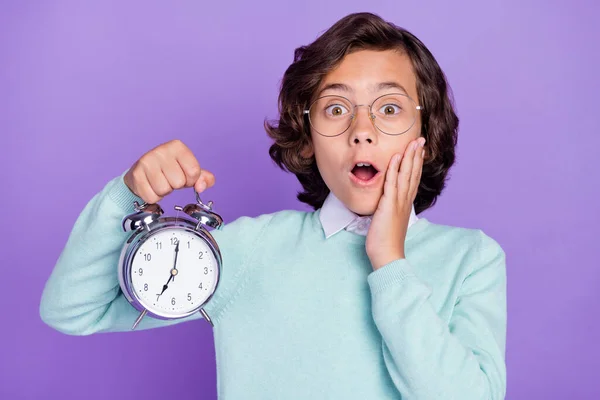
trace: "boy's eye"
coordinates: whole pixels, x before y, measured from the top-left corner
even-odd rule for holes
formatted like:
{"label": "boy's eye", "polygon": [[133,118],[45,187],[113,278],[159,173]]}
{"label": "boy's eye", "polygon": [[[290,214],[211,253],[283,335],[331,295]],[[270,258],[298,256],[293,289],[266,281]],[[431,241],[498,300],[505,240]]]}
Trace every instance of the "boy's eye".
{"label": "boy's eye", "polygon": [[342,105],[336,104],[327,107],[325,110],[328,115],[335,116],[340,116],[346,114],[348,111],[348,109]]}
{"label": "boy's eye", "polygon": [[385,115],[393,115],[398,114],[401,110],[402,109],[398,106],[393,104],[387,104],[382,107],[381,106],[380,113],[381,113]]}

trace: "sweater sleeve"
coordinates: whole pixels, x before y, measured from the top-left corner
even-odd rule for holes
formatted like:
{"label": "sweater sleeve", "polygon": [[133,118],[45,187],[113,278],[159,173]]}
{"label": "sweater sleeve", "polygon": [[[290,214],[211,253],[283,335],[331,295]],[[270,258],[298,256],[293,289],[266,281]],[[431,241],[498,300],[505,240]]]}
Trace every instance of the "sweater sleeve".
{"label": "sweater sleeve", "polygon": [[471,273],[464,279],[449,323],[440,318],[429,300],[432,293],[430,287],[419,279],[407,259],[396,260],[369,274],[368,281],[372,295],[372,310],[375,323],[383,338],[382,345],[384,360],[393,382],[404,399],[430,399],[493,400],[504,399],[506,388],[505,348],[506,326],[506,278],[505,253],[495,241],[479,230],[478,256],[472,259]]}
{"label": "sweater sleeve", "polygon": [[[39,308],[41,319],[49,326],[63,333],[73,335],[87,335],[100,332],[130,331],[139,313],[126,299],[119,286],[118,273],[120,252],[130,233],[122,231],[121,222],[125,215],[135,211],[133,201],[144,202],[132,193],[123,181],[124,173],[112,180],[88,202],[76,220],[66,243],[44,287]],[[241,217],[220,229],[211,231],[220,248],[223,258],[219,287],[204,308],[214,324],[218,323],[221,313],[232,298],[244,270],[245,250],[252,248],[259,232],[268,224],[268,215],[255,218]],[[140,330],[166,326],[201,318],[200,312],[188,317],[174,320],[161,320],[146,316],[135,329]]]}

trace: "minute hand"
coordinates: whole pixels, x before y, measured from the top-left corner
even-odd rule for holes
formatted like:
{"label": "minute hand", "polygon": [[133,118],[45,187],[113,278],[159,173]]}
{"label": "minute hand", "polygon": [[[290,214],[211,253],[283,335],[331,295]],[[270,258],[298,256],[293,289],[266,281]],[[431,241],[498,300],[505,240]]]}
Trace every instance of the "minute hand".
{"label": "minute hand", "polygon": [[175,249],[175,254],[173,267],[172,274],[173,280],[173,282],[176,274],[177,276],[178,271],[176,265],[177,267],[177,263],[179,248],[179,241],[178,239]]}

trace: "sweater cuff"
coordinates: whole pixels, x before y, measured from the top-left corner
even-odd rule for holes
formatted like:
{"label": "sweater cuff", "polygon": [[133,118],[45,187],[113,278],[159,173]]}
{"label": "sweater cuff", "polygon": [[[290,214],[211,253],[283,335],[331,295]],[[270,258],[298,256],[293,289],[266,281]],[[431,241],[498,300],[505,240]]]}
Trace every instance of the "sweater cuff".
{"label": "sweater cuff", "polygon": [[367,280],[372,292],[377,293],[386,289],[387,287],[399,284],[406,280],[408,278],[416,276],[410,264],[406,258],[402,258],[391,262],[372,272],[368,275]]}
{"label": "sweater cuff", "polygon": [[135,211],[134,201],[138,201],[140,205],[144,203],[142,199],[133,193],[124,182],[124,177],[127,172],[127,169],[119,176],[113,179],[110,186],[108,190],[108,197],[114,202],[125,212],[131,212]]}

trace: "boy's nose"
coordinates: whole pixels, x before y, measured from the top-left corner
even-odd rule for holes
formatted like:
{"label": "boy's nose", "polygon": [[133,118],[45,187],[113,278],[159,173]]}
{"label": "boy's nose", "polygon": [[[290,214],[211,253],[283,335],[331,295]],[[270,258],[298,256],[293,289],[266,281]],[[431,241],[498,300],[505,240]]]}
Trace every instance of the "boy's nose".
{"label": "boy's nose", "polygon": [[354,118],[352,122],[350,141],[354,144],[364,143],[375,144],[377,143],[377,134],[370,111],[369,106],[356,106],[355,111]]}

